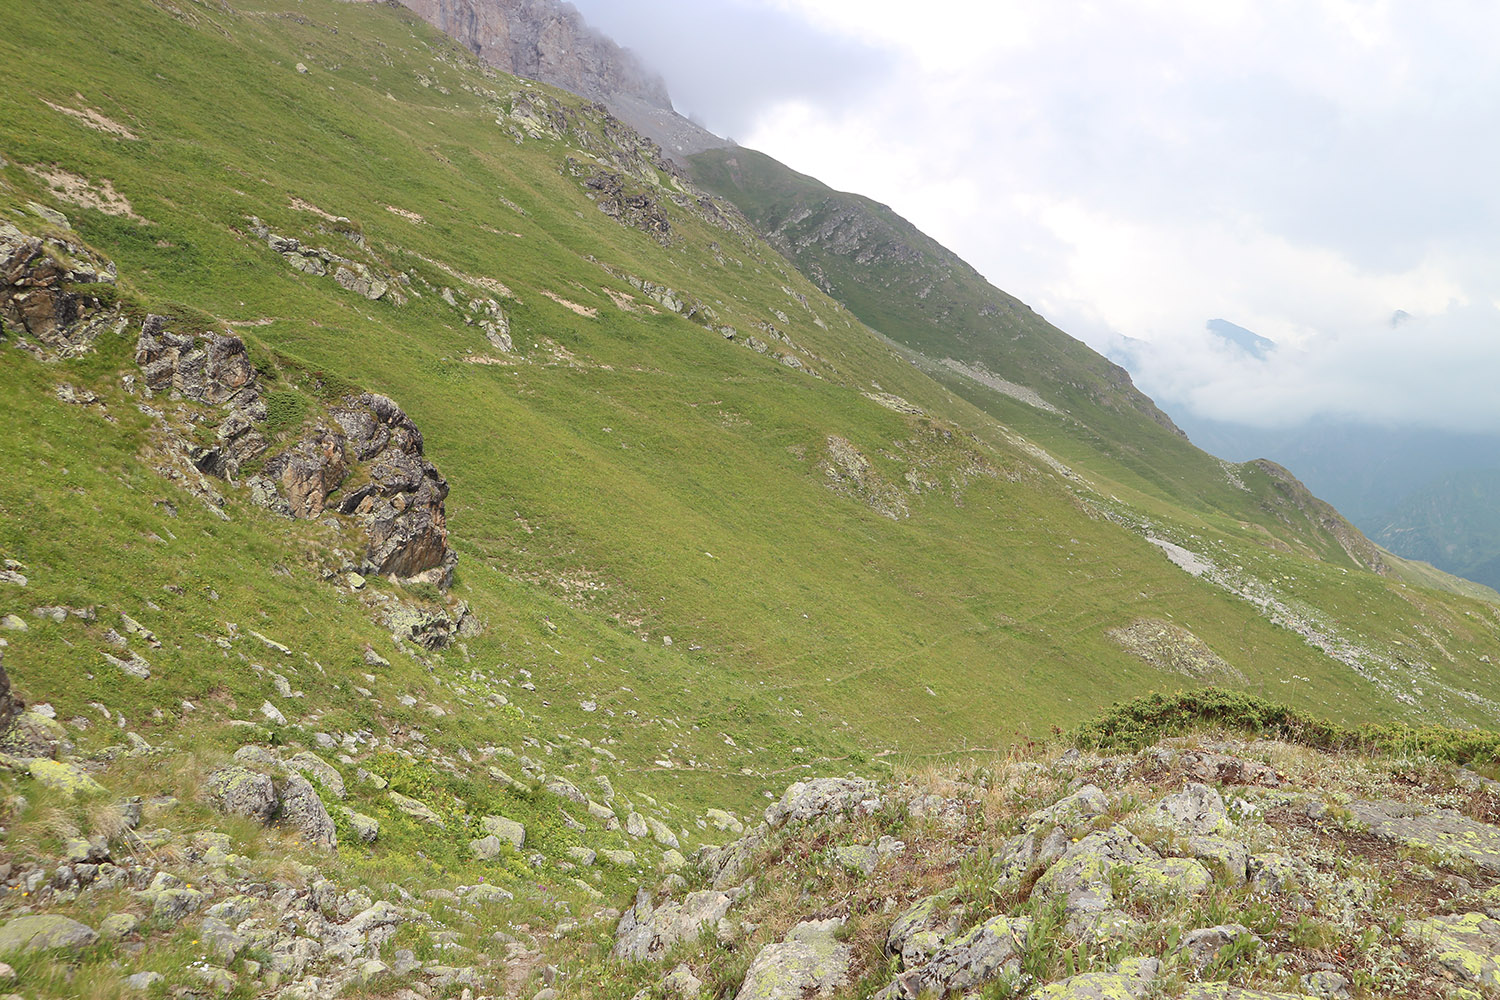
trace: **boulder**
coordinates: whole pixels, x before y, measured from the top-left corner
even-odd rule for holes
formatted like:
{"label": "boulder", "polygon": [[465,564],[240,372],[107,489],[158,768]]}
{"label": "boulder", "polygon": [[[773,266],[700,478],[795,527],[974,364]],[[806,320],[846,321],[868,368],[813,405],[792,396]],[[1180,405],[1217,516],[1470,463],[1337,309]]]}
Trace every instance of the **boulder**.
{"label": "boulder", "polygon": [[1159,804],[1153,815],[1156,821],[1184,836],[1224,834],[1231,826],[1222,798],[1216,790],[1206,785],[1194,782],[1186,785],[1182,791],[1166,797]]}
{"label": "boulder", "polygon": [[300,772],[310,777],[328,793],[341,800],[346,797],[346,788],[341,774],[333,767],[321,758],[310,752],[304,751],[296,754],[287,760],[285,766],[290,770]]}
{"label": "boulder", "polygon": [[227,814],[247,817],[268,825],[275,816],[280,804],[272,779],[267,775],[239,766],[231,765],[220,768],[209,775],[206,786],[209,797],[215,806]]}
{"label": "boulder", "polygon": [[305,842],[329,850],[335,849],[337,844],[335,825],[312,784],[300,775],[292,775],[286,779],[281,789],[281,803],[280,820],[283,825],[295,831]]}
{"label": "boulder", "polygon": [[486,816],[481,819],[481,827],[490,835],[504,841],[508,841],[515,849],[519,850],[525,845],[526,833],[524,826],[520,823],[501,816]]}
{"label": "boulder", "polygon": [[23,759],[36,758],[52,758],[72,750],[72,746],[61,724],[34,711],[21,711],[10,720],[9,728],[0,734],[0,750]]}
{"label": "boulder", "polygon": [[1134,1000],[1145,995],[1160,969],[1160,962],[1154,958],[1135,958],[1124,961],[1114,972],[1085,973],[1043,986],[1032,995],[1037,1000]]}
{"label": "boulder", "polygon": [[644,961],[656,959],[678,942],[695,937],[703,926],[716,924],[727,913],[732,901],[728,894],[713,889],[689,893],[680,903],[668,900],[659,907],[653,907],[650,894],[643,889],[638,892],[635,905],[623,915],[617,929],[616,940],[612,953],[616,958],[633,961]]}
{"label": "boulder", "polygon": [[58,915],[41,914],[15,917],[0,927],[0,955],[21,954],[58,949],[77,949],[93,945],[100,937],[94,930],[72,919]]}
{"label": "boulder", "polygon": [[1026,945],[1030,925],[1029,918],[999,915],[975,927],[938,951],[926,964],[902,974],[876,996],[882,1000],[916,1000],[921,997],[939,998],[965,993],[994,979],[1003,972],[1018,970],[1021,954]]}
{"label": "boulder", "polygon": [[1034,890],[1042,898],[1064,898],[1066,913],[1099,913],[1115,908],[1111,874],[1116,866],[1158,861],[1158,856],[1125,827],[1116,825],[1107,830],[1097,831],[1070,845],[1063,857],[1053,864],[1037,882]]}
{"label": "boulder", "polygon": [[500,857],[504,852],[504,842],[495,835],[491,834],[481,838],[470,841],[470,851],[476,859],[483,861],[490,861]]}
{"label": "boulder", "polygon": [[356,836],[362,843],[369,844],[373,843],[379,838],[379,823],[377,819],[355,811],[347,807],[340,807]]}
{"label": "boulder", "polygon": [[340,513],[357,516],[367,530],[368,546],[361,572],[431,582],[447,589],[457,557],[448,546],[445,506],[448,484],[423,454],[423,438],[415,423],[389,397],[368,393],[347,398],[331,413],[351,451],[362,462],[369,462],[369,481],[344,497],[339,506]]}
{"label": "boulder", "polygon": [[266,461],[263,473],[278,484],[294,516],[307,519],[319,517],[323,512],[328,495],[341,485],[348,473],[344,450],[343,433],[320,424],[294,445]]}
{"label": "boulder", "polygon": [[443,819],[426,804],[392,790],[387,792],[388,797],[398,810],[406,815],[425,823],[438,826],[443,826]]}
{"label": "boulder", "polygon": [[1183,938],[1180,947],[1188,956],[1194,967],[1201,971],[1212,964],[1222,950],[1238,940],[1248,937],[1260,941],[1248,928],[1238,924],[1224,924],[1211,927],[1195,929],[1187,933]]}
{"label": "boulder", "polygon": [[1492,989],[1500,986],[1500,922],[1486,913],[1472,912],[1463,914],[1431,917],[1407,923],[1402,935],[1433,950],[1438,964],[1459,982]]}
{"label": "boulder", "polygon": [[832,919],[799,923],[790,930],[782,942],[763,947],[752,962],[736,995],[736,1000],[806,1000],[830,996],[849,984],[849,970],[853,952],[851,947],[838,941],[836,935],[843,925],[843,919]]}
{"label": "boulder", "polygon": [[41,785],[64,793],[71,796],[101,792],[105,789],[77,765],[40,758],[30,760],[28,767],[31,777]]}
{"label": "boulder", "polygon": [[4,651],[0,648],[0,744],[4,743],[4,738],[16,717],[24,710],[25,702],[13,694],[9,677],[3,666]]}
{"label": "boulder", "polygon": [[820,818],[839,818],[866,804],[869,811],[878,808],[877,787],[874,782],[862,779],[822,778],[804,782],[796,782],[786,790],[780,800],[767,807],[765,817],[766,824],[773,828],[792,822],[805,822]]}
{"label": "boulder", "polygon": [[61,357],[75,356],[91,350],[94,340],[107,330],[123,324],[118,308],[88,291],[88,284],[113,284],[116,277],[114,265],[71,240],[55,236],[38,237],[25,234],[8,222],[0,222],[0,328],[9,328],[32,337]]}
{"label": "boulder", "polygon": [[1354,819],[1368,827],[1370,833],[1386,841],[1444,854],[1457,854],[1491,875],[1500,874],[1500,828],[1473,820],[1453,809],[1424,807],[1398,802],[1354,800],[1349,808]]}
{"label": "boulder", "polygon": [[901,914],[893,923],[888,931],[885,948],[888,953],[900,956],[903,968],[913,969],[928,962],[960,929],[961,908],[954,906],[954,896],[949,893],[941,893],[919,900]]}

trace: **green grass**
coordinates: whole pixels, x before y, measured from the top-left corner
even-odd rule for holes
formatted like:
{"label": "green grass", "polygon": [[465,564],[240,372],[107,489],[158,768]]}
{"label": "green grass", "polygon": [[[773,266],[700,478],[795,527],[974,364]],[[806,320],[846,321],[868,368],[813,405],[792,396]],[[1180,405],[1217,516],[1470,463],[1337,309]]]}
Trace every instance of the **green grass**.
{"label": "green grass", "polygon": [[[1245,675],[1250,691],[1341,722],[1400,719],[1493,724],[1500,684],[1477,658],[1500,655],[1500,626],[1488,605],[1359,572],[1318,529],[1294,522],[1252,475],[1245,494],[1160,426],[1096,359],[1017,307],[1030,347],[1010,359],[1030,384],[1083,382],[1059,400],[1082,424],[930,378],[823,295],[747,228],[719,229],[651,185],[649,164],[613,162],[600,115],[565,97],[566,132],[518,142],[497,120],[520,92],[553,93],[479,70],[467,53],[393,6],[270,0],[255,12],[134,2],[98,6],[71,1],[17,15],[0,43],[15,80],[0,144],[0,216],[31,227],[30,199],[67,212],[77,235],[117,262],[130,308],[172,312],[179,330],[234,323],[267,383],[272,432],[291,433],[346,391],[390,394],[421,426],[429,455],[453,487],[446,510],[460,560],[454,591],[487,626],[460,649],[417,659],[396,651],[369,602],[395,590],[379,580],[359,595],[321,579],[345,537],[322,525],[267,516],[228,488],[230,521],[218,519],[150,468],[150,422],[121,387],[135,331],[81,360],[46,366],[0,343],[0,387],[9,433],[0,437],[0,555],[27,563],[30,587],[0,589],[0,611],[26,617],[29,632],[7,635],[6,668],[28,700],[51,703],[86,751],[121,739],[96,702],[150,740],[221,755],[270,730],[228,729],[272,697],[297,725],[275,738],[311,745],[311,732],[420,730],[428,746],[455,759],[483,741],[537,757],[563,733],[609,749],[617,763],[585,751],[564,761],[585,779],[601,766],[629,798],[654,795],[681,828],[711,805],[751,813],[799,774],[878,770],[893,759],[1004,744],[1079,724],[1113,702],[1182,681],[1124,653],[1107,632],[1146,618],[1185,626]],[[1183,574],[1121,521],[1144,521],[1253,575],[1382,653],[1407,655],[1426,692],[1408,705],[1222,590]],[[406,305],[369,301],[291,268],[248,230],[250,215],[285,234],[411,279]],[[743,339],[765,321],[785,330],[821,378],[794,371],[682,317],[618,309],[607,290],[644,299],[620,274],[639,276],[706,304]],[[444,830],[440,848],[364,790],[353,803],[391,831],[359,865],[426,878],[481,873],[464,855],[469,829]],[[563,163],[599,154],[665,205],[674,229],[668,247],[603,216]],[[849,440],[909,511],[895,520],[827,484],[829,437]],[[550,855],[571,842],[553,803],[542,807],[447,774],[439,790],[476,808],[521,810]],[[59,200],[25,167],[52,163],[126,195],[143,224]],[[120,677],[99,655],[123,611],[161,636],[148,683]],[[494,349],[440,294],[500,300],[519,352],[507,365],[465,362]],[[141,137],[128,141],[87,127],[43,103],[95,108]],[[1056,476],[1009,435],[1028,436],[1086,474],[1094,488]],[[107,410],[63,405],[52,389],[61,380],[94,386]],[[56,604],[97,607],[98,621],[43,622],[30,608]],[[860,395],[877,387],[918,404],[928,416],[899,415]],[[292,706],[273,696],[272,671],[306,694]],[[251,628],[293,648],[284,658],[247,636]],[[635,873],[612,873],[604,887],[621,893]],[[362,660],[368,646],[392,661],[377,671]]]}

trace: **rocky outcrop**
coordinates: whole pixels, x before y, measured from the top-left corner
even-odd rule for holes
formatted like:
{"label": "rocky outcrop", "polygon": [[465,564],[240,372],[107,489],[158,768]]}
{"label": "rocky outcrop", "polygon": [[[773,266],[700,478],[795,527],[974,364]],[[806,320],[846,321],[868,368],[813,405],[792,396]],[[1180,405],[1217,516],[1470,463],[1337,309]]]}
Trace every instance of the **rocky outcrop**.
{"label": "rocky outcrop", "polygon": [[[0,338],[12,335],[34,338],[39,344],[30,346],[40,355],[49,359],[78,356],[91,350],[94,341],[106,330],[122,330],[126,320],[102,289],[116,282],[115,266],[74,241],[56,236],[42,237],[27,235],[10,223],[0,223]],[[28,345],[24,338],[18,346]]]}
{"label": "rocky outcrop", "polygon": [[267,419],[267,409],[259,391],[256,374],[241,338],[217,333],[198,335],[178,334],[167,331],[168,318],[152,314],[145,319],[137,342],[135,361],[142,370],[144,386],[150,393],[191,400],[228,411],[220,422],[212,445],[185,442],[181,444],[189,461],[200,473],[231,480],[238,475],[240,467],[262,455],[268,445],[257,427]]}
{"label": "rocky outcrop", "polygon": [[665,901],[658,907],[653,907],[650,894],[644,888],[638,893],[635,905],[625,913],[617,929],[616,942],[612,953],[615,958],[636,961],[646,961],[658,958],[678,942],[696,937],[702,927],[715,925],[729,910],[733,897],[725,892],[706,890],[690,893],[681,902]]}
{"label": "rocky outcrop", "polygon": [[[246,483],[252,501],[284,515],[317,519],[330,509],[330,499],[353,474],[365,481],[334,504],[338,514],[354,518],[366,530],[367,548],[359,571],[449,586],[457,556],[449,547],[444,503],[448,484],[424,455],[421,431],[393,400],[373,393],[345,398],[289,445],[274,453]],[[144,320],[135,355],[146,390],[227,410],[218,425],[212,446],[183,441],[175,442],[199,473],[231,480],[270,449],[263,429],[268,415],[255,370],[241,338],[215,333],[192,335],[169,333],[165,317],[153,315]]]}
{"label": "rocky outcrop", "polygon": [[661,77],[645,68],[634,55],[587,26],[572,5],[552,0],[402,0],[404,5],[475,53],[482,61],[506,73],[540,80],[596,100],[606,100],[619,93],[632,96],[660,108],[671,108],[671,101]]}
{"label": "rocky outcrop", "polygon": [[348,448],[359,461],[367,463],[369,481],[341,499],[338,512],[360,518],[368,533],[368,548],[363,571],[400,577],[425,579],[445,587],[450,583],[457,556],[449,549],[444,502],[449,490],[446,481],[423,455],[423,437],[415,424],[392,400],[380,395],[367,393],[347,399],[331,414],[345,434]]}
{"label": "rocky outcrop", "polygon": [[597,171],[582,182],[602,212],[623,225],[642,231],[664,246],[669,244],[671,229],[670,220],[660,204],[648,193],[627,193],[621,175],[606,171]]}

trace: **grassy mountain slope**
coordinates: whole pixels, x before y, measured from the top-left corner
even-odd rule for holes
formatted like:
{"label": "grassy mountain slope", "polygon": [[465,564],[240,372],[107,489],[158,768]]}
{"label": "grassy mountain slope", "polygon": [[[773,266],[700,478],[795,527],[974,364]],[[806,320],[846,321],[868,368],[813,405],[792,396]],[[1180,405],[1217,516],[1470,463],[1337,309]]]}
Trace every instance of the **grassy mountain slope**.
{"label": "grassy mountain slope", "polygon": [[[56,753],[88,763],[106,789],[75,801],[8,752],[1,763],[12,884],[45,883],[77,835],[118,825],[102,816],[120,794],[143,794],[156,840],[137,845],[141,881],[161,865],[196,864],[195,831],[229,830],[249,875],[199,873],[221,894],[306,881],[305,845],[216,817],[202,801],[204,780],[242,744],[273,771],[298,752],[319,753],[349,789],[345,800],[320,787],[344,849],[322,869],[342,885],[376,886],[426,915],[392,943],[439,967],[456,944],[481,968],[505,965],[489,932],[503,917],[524,945],[533,929],[625,900],[631,887],[719,834],[710,807],[749,816],[796,777],[998,745],[1078,723],[1112,701],[1152,689],[1221,682],[1343,720],[1404,719],[1494,724],[1500,684],[1482,664],[1500,653],[1500,615],[1492,605],[1370,574],[1272,469],[1191,465],[1180,482],[1161,470],[1174,436],[1101,370],[1064,402],[1101,415],[1083,431],[1025,403],[936,380],[802,277],[734,212],[702,196],[603,111],[549,89],[482,70],[467,53],[394,5],[272,0],[253,7],[137,0],[103,6],[69,0],[20,10],[0,38],[0,57],[13,71],[0,138],[0,222],[112,260],[119,280],[90,288],[125,320],[76,357],[52,358],[12,324],[1,330],[0,629],[5,669]],[[289,519],[252,503],[249,478],[357,390],[389,395],[414,419],[448,487],[447,525],[460,562],[450,591],[348,575],[359,531],[348,518]],[[243,338],[266,400],[268,449],[233,482],[213,481],[223,510],[159,471],[172,440],[214,441],[224,412],[144,390],[134,347],[147,313],[179,333],[225,331]],[[80,974],[113,997],[124,974],[160,968],[187,978],[200,939],[135,886],[81,899],[64,883],[47,899],[96,924],[109,906],[148,910],[144,949],[103,943]],[[481,861],[470,848],[495,813],[524,822],[527,846]],[[442,613],[471,623],[440,650],[416,645],[401,616]],[[241,996],[276,955],[270,944],[235,953]],[[379,839],[358,847],[339,803],[380,821]],[[72,972],[21,966],[62,996]],[[558,930],[568,947],[597,946],[597,926]],[[487,879],[516,898],[475,904],[473,887]],[[578,861],[581,848],[634,852],[602,865]],[[428,803],[437,821],[415,818],[389,791]],[[601,808],[541,790],[562,778]],[[123,672],[108,658],[148,661],[149,677]],[[318,275],[309,248],[348,263]],[[1199,503],[1211,472],[1229,500]],[[667,832],[620,829],[634,813]]]}
{"label": "grassy mountain slope", "polygon": [[[936,750],[1081,718],[1108,699],[1180,679],[1122,651],[1109,632],[1138,620],[1179,619],[1256,687],[1279,686],[1292,673],[1321,678],[1305,702],[1353,716],[1390,710],[1389,692],[1327,660],[1232,596],[1185,575],[1108,516],[1213,526],[1267,577],[1315,580],[1301,600],[1338,620],[1342,594],[1358,591],[1356,629],[1382,641],[1394,634],[1392,585],[1356,573],[1336,544],[1271,507],[1184,516],[1173,495],[1142,489],[1124,512],[1038,460],[1006,428],[925,377],[801,279],[743,227],[721,222],[620,140],[606,119],[537,88],[482,73],[463,53],[396,10],[301,4],[249,13],[130,5],[91,17],[78,50],[99,82],[89,95],[71,86],[77,66],[38,55],[64,51],[62,19],[26,18],[9,52],[30,67],[5,150],[9,203],[41,199],[71,213],[78,234],[111,257],[144,309],[180,304],[233,323],[258,357],[280,359],[292,400],[328,378],[391,395],[416,419],[452,488],[448,518],[461,559],[457,590],[489,622],[508,622],[506,588],[525,583],[639,644],[674,637],[667,659],[684,680],[659,697],[696,706],[706,730],[755,712],[790,744]],[[413,275],[406,305],[366,301],[331,281],[294,271],[247,231],[251,215],[307,244],[362,248],[371,267]],[[673,227],[667,245],[601,214],[576,173],[619,168],[620,160],[644,180],[629,182],[664,206]],[[54,163],[100,187],[107,178],[143,221],[68,204],[26,166]],[[518,352],[501,356],[438,292],[451,284],[462,301],[498,288]],[[736,342],[654,303],[620,276],[635,275],[708,305]],[[22,562],[40,544],[33,487],[7,501],[7,545]],[[559,704],[603,695],[589,659],[576,656],[554,671]],[[824,376],[817,379],[741,346],[757,335]],[[101,131],[51,106],[92,109],[140,138]],[[10,354],[6,378],[62,378]],[[861,393],[894,393],[928,415],[894,412]],[[23,683],[36,682],[30,641],[11,654]],[[727,764],[734,755],[711,735],[692,754]],[[120,349],[83,364],[127,368]],[[295,548],[301,525],[270,526]],[[1483,627],[1460,638],[1464,645],[1494,641]],[[93,545],[107,552],[113,523],[104,522]],[[1265,534],[1281,552],[1238,544]],[[1251,498],[1275,492],[1248,472]],[[797,346],[789,351],[760,325],[776,327]],[[537,126],[532,96],[554,116]],[[158,65],[165,38],[177,67]],[[1468,717],[1466,701],[1442,708]]]}
{"label": "grassy mountain slope", "polygon": [[1447,475],[1403,500],[1398,507],[1381,519],[1384,523],[1376,535],[1379,541],[1401,555],[1442,567],[1490,588],[1500,586],[1500,556],[1495,555],[1500,542],[1500,523],[1496,514],[1496,501],[1500,494],[1500,470],[1474,470]]}

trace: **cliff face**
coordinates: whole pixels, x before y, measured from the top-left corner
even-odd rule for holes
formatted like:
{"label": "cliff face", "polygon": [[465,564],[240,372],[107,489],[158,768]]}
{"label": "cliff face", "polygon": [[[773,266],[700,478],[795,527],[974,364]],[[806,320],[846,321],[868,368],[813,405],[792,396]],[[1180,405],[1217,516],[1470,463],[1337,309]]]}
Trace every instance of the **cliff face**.
{"label": "cliff face", "polygon": [[483,61],[505,72],[550,83],[599,101],[625,94],[666,110],[672,107],[664,82],[631,53],[589,28],[573,5],[552,0],[400,0],[408,8],[473,51]]}

